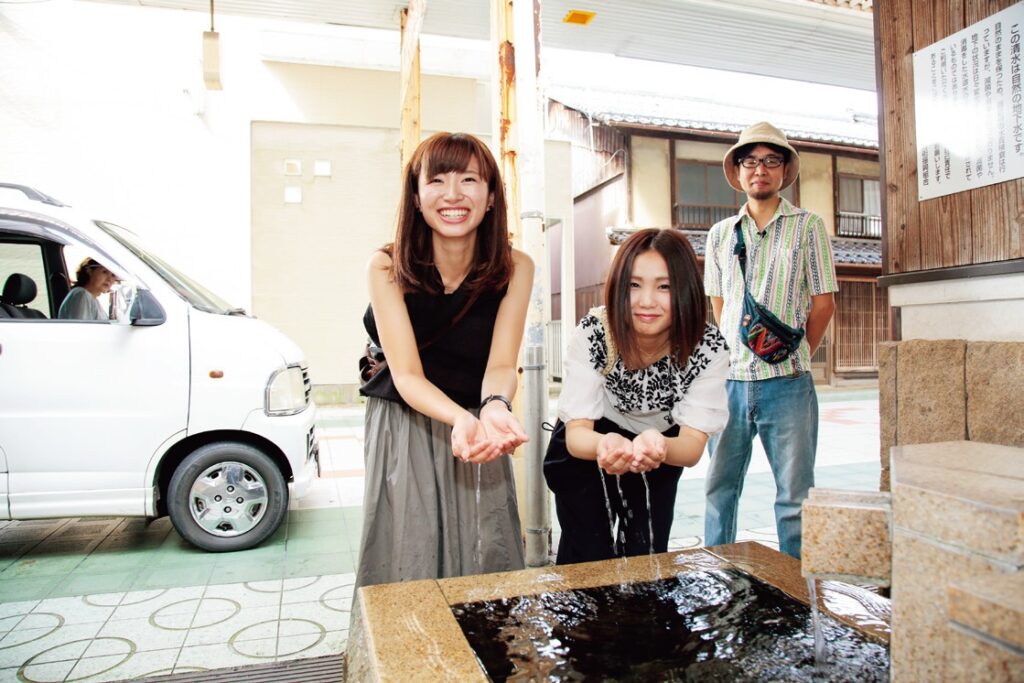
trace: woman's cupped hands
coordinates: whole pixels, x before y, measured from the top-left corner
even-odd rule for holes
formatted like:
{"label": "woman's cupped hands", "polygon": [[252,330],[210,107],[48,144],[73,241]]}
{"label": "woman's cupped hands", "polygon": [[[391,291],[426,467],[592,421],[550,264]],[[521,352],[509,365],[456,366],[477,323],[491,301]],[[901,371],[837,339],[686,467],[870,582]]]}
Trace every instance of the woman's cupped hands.
{"label": "woman's cupped hands", "polygon": [[452,448],[454,456],[466,462],[479,463],[488,462],[504,455],[510,455],[518,447],[530,439],[514,415],[498,402],[490,402],[482,409],[479,419],[467,411],[457,418],[452,429]]}
{"label": "woman's cupped hands", "polygon": [[659,467],[667,458],[667,443],[664,436],[656,430],[650,429],[644,431],[631,440],[617,433],[604,434],[598,442],[597,455],[597,463],[608,474],[640,473],[650,471]]}

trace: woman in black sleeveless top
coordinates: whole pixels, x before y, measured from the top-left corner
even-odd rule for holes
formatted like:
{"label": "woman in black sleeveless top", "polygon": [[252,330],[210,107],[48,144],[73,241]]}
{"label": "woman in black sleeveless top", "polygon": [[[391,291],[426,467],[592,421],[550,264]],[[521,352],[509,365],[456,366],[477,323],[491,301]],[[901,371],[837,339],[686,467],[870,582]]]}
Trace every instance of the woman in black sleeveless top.
{"label": "woman in black sleeveless top", "polygon": [[438,133],[420,144],[406,166],[396,240],[373,255],[369,265],[370,306],[363,320],[371,340],[383,350],[387,364],[361,388],[367,399],[366,418],[364,519],[356,586],[518,569],[525,566],[510,453],[528,438],[509,408],[516,386],[517,359],[533,277],[533,264],[525,254],[510,248],[503,187],[496,163],[485,145],[467,134]]}

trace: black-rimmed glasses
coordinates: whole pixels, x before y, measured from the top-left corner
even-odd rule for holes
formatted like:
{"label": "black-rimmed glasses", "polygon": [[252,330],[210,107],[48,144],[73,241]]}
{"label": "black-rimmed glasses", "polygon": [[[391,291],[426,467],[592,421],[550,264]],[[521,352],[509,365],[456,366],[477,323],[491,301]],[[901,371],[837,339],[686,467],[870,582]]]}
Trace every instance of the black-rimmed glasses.
{"label": "black-rimmed glasses", "polygon": [[750,169],[755,169],[759,164],[763,164],[768,169],[773,169],[782,166],[785,160],[780,156],[770,155],[762,158],[751,156],[746,156],[740,160],[740,164],[744,167]]}

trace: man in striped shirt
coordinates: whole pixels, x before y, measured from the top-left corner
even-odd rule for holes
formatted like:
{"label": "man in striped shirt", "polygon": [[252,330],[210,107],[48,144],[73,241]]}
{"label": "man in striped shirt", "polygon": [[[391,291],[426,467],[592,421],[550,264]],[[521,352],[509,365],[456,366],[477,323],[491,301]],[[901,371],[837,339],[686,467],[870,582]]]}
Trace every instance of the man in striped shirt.
{"label": "man in striped shirt", "polygon": [[[705,285],[720,329],[730,346],[730,375],[727,383],[730,417],[724,432],[709,441],[710,465],[706,483],[705,543],[709,546],[735,542],[737,527],[737,509],[751,455],[754,435],[760,436],[777,485],[775,512],[780,550],[799,559],[801,546],[801,504],[812,484],[817,441],[818,405],[811,373],[811,356],[819,345],[835,309],[834,292],[838,290],[829,236],[821,218],[786,201],[779,193],[794,182],[799,172],[799,157],[782,132],[769,123],[756,123],[742,132],[738,143],[726,153],[722,168],[732,188],[747,194],[747,202],[736,216],[715,224],[708,233],[705,262]],[[740,322],[746,286],[755,299],[791,327],[806,330],[798,350],[784,361],[769,365],[740,341]],[[747,251],[746,282],[735,254],[737,225],[742,232]]]}

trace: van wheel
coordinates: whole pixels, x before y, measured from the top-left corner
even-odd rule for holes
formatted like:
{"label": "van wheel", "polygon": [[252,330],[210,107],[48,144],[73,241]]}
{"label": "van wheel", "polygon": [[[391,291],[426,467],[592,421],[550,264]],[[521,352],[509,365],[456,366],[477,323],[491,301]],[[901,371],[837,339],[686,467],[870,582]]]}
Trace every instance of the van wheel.
{"label": "van wheel", "polygon": [[168,511],[173,525],[181,536],[201,549],[214,552],[234,551],[254,547],[275,532],[284,517],[288,503],[288,487],[282,474],[272,459],[254,447],[240,443],[222,442],[202,446],[187,457],[175,470],[168,488]]}

